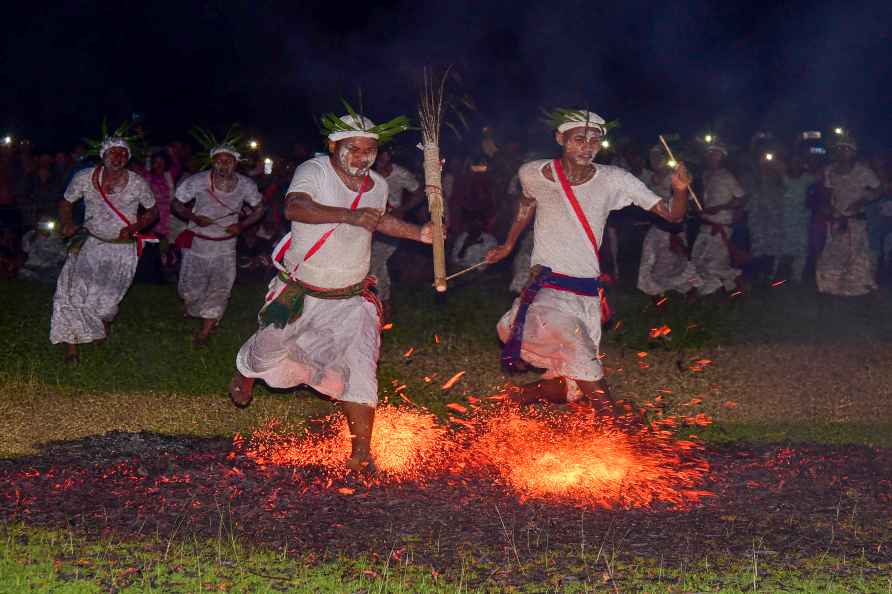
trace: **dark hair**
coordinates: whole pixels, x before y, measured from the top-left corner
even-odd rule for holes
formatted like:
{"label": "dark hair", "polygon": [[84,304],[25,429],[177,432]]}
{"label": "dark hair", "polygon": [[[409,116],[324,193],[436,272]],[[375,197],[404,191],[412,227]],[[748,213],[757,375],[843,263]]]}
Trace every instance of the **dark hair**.
{"label": "dark hair", "polygon": [[165,171],[169,170],[172,166],[172,162],[170,157],[165,150],[159,150],[152,153],[151,158],[152,161],[160,157],[164,161],[165,165],[164,167]]}

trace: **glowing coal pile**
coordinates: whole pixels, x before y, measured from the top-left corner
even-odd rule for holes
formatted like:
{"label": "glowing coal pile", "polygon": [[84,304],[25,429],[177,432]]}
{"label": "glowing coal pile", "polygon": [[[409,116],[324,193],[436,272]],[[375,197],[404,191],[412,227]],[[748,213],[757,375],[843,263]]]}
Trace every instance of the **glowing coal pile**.
{"label": "glowing coal pile", "polygon": [[501,479],[522,497],[608,508],[619,507],[645,507],[661,502],[683,507],[711,493],[696,489],[710,468],[702,455],[702,449],[696,442],[675,440],[669,431],[645,428],[631,432],[619,429],[612,421],[580,408],[575,415],[549,414],[532,411],[522,413],[514,407],[505,407],[484,421],[480,436],[473,442],[469,455],[470,466],[494,468]]}
{"label": "glowing coal pile", "polygon": [[[422,409],[386,405],[377,408],[371,447],[376,466],[392,480],[422,480],[429,470],[440,466],[453,442],[448,439],[446,428],[439,424],[435,416]],[[288,435],[279,422],[274,420],[253,433],[244,447],[246,455],[260,465],[267,464],[298,467],[311,466],[319,467],[327,474],[337,476],[345,473],[350,451],[350,437],[346,422],[341,414],[334,414],[322,420],[323,432],[306,431],[297,435]]]}

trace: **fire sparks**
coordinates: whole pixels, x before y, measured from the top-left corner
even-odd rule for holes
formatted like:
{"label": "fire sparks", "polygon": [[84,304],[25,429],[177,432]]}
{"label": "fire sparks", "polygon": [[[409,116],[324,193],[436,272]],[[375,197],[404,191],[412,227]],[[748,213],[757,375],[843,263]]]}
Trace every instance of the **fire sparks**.
{"label": "fire sparks", "polygon": [[407,358],[411,357],[414,353],[416,348],[412,347],[405,352],[403,356],[406,358]]}
{"label": "fire sparks", "polygon": [[667,336],[671,333],[671,327],[664,325],[659,327],[650,329],[649,336],[652,340],[660,337]]}
{"label": "fire sparks", "polygon": [[[649,426],[622,429],[613,418],[600,417],[587,406],[577,406],[572,415],[519,409],[513,405],[499,404],[487,409],[450,402],[445,408],[464,417],[449,415],[447,426],[424,409],[386,405],[378,408],[371,452],[380,472],[376,481],[424,481],[438,475],[470,472],[511,488],[521,501],[536,498],[558,503],[606,508],[646,507],[661,503],[682,509],[711,494],[697,488],[709,470],[700,444],[693,439],[677,440],[672,434],[677,427],[707,425],[711,420],[702,413],[686,418],[664,417]],[[343,417],[338,414],[323,419],[323,432],[309,431],[289,436],[278,423],[270,423],[236,446],[257,464],[315,468],[334,480],[345,475],[351,440]],[[346,496],[349,490],[323,479],[324,486]]]}
{"label": "fire sparks", "polygon": [[[447,430],[439,424],[433,415],[423,410],[384,406],[377,409],[371,447],[376,466],[390,477],[398,480],[423,477],[422,469],[443,453],[450,443],[445,439]],[[319,433],[306,431],[298,435],[286,435],[278,422],[274,421],[254,432],[247,445],[246,454],[260,465],[315,466],[335,475],[343,474],[350,454],[350,437],[346,422],[339,413],[326,418],[325,423],[332,430]]]}
{"label": "fire sparks", "polygon": [[448,390],[454,386],[462,377],[467,372],[463,370],[459,372],[454,375],[447,381],[442,385],[442,390]]}
{"label": "fire sparks", "polygon": [[515,409],[505,409],[504,413],[493,417],[486,423],[480,438],[472,447],[472,460],[480,460],[496,468],[501,478],[522,496],[578,502],[603,508],[648,506],[661,501],[682,507],[709,494],[694,488],[708,471],[708,464],[695,456],[700,447],[696,443],[672,441],[669,431],[642,431],[632,434],[619,430],[611,423],[592,414],[562,415],[522,415]]}

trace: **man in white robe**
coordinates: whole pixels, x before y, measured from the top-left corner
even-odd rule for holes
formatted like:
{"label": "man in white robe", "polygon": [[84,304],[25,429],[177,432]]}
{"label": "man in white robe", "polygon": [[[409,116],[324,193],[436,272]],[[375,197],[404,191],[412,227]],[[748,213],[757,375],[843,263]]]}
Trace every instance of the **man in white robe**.
{"label": "man in white robe", "polygon": [[377,397],[377,365],[380,343],[381,313],[369,273],[372,233],[377,232],[394,237],[431,243],[430,225],[421,227],[403,222],[385,212],[388,190],[385,178],[371,170],[383,132],[364,117],[341,116],[341,124],[327,135],[330,155],[317,157],[298,166],[286,197],[286,218],[293,222],[291,232],[273,254],[282,272],[271,284],[266,303],[259,316],[261,328],[241,347],[236,359],[237,371],[230,385],[230,397],[237,406],[247,406],[251,402],[254,380],[259,379],[274,388],[291,388],[304,384],[339,402],[346,417],[352,438],[352,452],[347,466],[355,472],[371,469],[370,443]]}
{"label": "man in white robe", "polygon": [[[675,291],[686,294],[702,284],[695,267],[690,260],[682,226],[654,222],[646,234],[643,242],[637,288],[649,296],[659,297],[670,291]],[[649,156],[651,168],[644,181],[650,189],[664,200],[666,207],[671,209],[672,192],[672,169],[661,147],[656,146],[651,149]]]}
{"label": "man in white robe", "polygon": [[854,139],[846,133],[833,144],[833,161],[826,171],[825,186],[830,190],[833,219],[830,224],[828,241],[816,263],[816,279],[818,292],[840,296],[858,296],[867,294],[878,288],[875,273],[875,261],[870,249],[865,209],[868,203],[879,198],[879,192],[882,184],[875,172],[866,165],[856,161],[857,145]]}
{"label": "man in white robe", "polygon": [[[682,221],[687,207],[687,188],[690,178],[681,164],[674,173],[672,183],[675,196],[671,209],[632,174],[620,168],[593,163],[606,131],[605,121],[596,114],[582,110],[557,110],[553,119],[556,141],[562,148],[562,157],[553,161],[540,160],[527,163],[520,168],[519,175],[523,190],[520,207],[505,243],[490,251],[486,258],[493,264],[508,256],[526,227],[535,220],[531,281],[497,326],[500,339],[505,343],[502,360],[509,368],[518,363],[518,356],[535,367],[546,369],[543,378],[513,390],[512,399],[522,403],[544,400],[557,403],[572,402],[585,395],[603,413],[613,412],[599,357],[604,287],[600,284],[601,268],[592,239],[600,244],[609,212],[634,204],[673,222]],[[569,188],[576,199],[581,217],[565,188]]]}
{"label": "man in white robe", "polygon": [[702,282],[698,290],[700,294],[707,295],[721,289],[729,291],[741,288],[741,271],[733,265],[731,254],[731,237],[734,212],[743,207],[746,202],[744,190],[733,174],[723,166],[723,159],[728,155],[727,148],[715,140],[706,149],[706,169],[704,173],[703,209],[700,213],[703,222],[692,249],[692,261]]}
{"label": "man in white robe", "polygon": [[[126,168],[131,156],[129,144],[122,137],[108,137],[102,142],[99,152],[102,164],[77,172],[66,189],[59,210],[63,235],[72,240],[72,247],[57,281],[50,330],[50,342],[65,345],[65,362],[75,363],[79,361],[77,345],[105,339],[120,303],[133,281],[142,244],[148,237],[140,233],[156,222],[158,211],[152,191],[145,179]],[[73,205],[82,198],[85,202],[85,217],[83,227],[77,227],[73,220]],[[140,206],[145,210],[139,215]]]}
{"label": "man in white robe", "polygon": [[[388,190],[387,204],[388,212],[394,217],[402,219],[425,199],[419,181],[409,170],[394,162],[391,149],[384,147],[378,155],[373,169],[384,177]],[[373,238],[371,257],[371,274],[377,278],[376,288],[378,297],[381,301],[384,314],[384,323],[390,321],[392,311],[391,298],[391,280],[387,264],[399,245],[398,239],[378,235]]]}
{"label": "man in white robe", "polygon": [[[242,230],[258,222],[264,213],[262,198],[254,181],[236,172],[235,167],[241,156],[236,147],[229,144],[221,144],[210,151],[212,167],[209,171],[202,171],[187,178],[177,187],[172,207],[174,214],[189,222],[187,229],[178,236],[178,245],[182,250],[182,259],[179,277],[178,291],[185,304],[187,316],[202,319],[202,326],[194,336],[193,343],[200,347],[206,345],[213,330],[223,317],[237,273],[236,243]],[[240,222],[240,213],[245,205],[254,210]]]}

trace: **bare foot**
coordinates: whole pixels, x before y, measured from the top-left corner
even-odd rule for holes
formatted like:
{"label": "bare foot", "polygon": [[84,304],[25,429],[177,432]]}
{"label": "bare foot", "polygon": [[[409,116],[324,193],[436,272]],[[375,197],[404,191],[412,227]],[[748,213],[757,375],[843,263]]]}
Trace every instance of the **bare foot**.
{"label": "bare foot", "polygon": [[253,387],[255,380],[254,378],[248,378],[236,372],[229,385],[229,396],[234,405],[240,408],[245,408],[250,404],[253,398]]}

